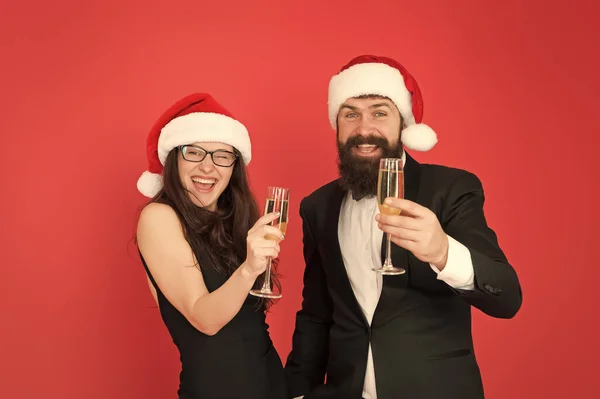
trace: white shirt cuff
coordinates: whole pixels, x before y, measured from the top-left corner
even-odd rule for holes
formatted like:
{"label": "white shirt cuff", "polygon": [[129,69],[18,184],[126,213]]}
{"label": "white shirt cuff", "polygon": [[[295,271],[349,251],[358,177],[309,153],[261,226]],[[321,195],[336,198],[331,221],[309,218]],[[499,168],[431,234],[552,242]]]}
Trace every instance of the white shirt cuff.
{"label": "white shirt cuff", "polygon": [[445,267],[441,272],[434,266],[430,264],[431,267],[437,275],[437,279],[445,282],[452,287],[456,289],[467,290],[474,290],[474,270],[470,253],[468,248],[450,236],[448,236],[449,245],[447,262]]}

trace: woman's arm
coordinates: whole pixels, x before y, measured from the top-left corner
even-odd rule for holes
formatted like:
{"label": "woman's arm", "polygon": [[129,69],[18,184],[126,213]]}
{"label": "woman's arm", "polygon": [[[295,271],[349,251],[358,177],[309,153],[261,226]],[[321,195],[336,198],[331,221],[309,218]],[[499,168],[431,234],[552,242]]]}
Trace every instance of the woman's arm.
{"label": "woman's arm", "polygon": [[[166,204],[150,203],[141,213],[137,231],[138,246],[156,283],[169,302],[197,329],[206,335],[214,335],[238,313],[257,277],[262,272],[245,261],[220,288],[209,294],[192,250],[185,238],[181,224],[173,209]],[[277,254],[278,250],[271,240],[268,244],[272,246],[272,251],[264,251]]]}

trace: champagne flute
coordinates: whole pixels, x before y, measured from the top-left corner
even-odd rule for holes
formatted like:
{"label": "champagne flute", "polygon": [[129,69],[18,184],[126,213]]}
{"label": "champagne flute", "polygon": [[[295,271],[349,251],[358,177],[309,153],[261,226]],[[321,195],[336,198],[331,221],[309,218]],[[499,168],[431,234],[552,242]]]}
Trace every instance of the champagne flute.
{"label": "champagne flute", "polygon": [[[399,215],[401,210],[384,204],[385,199],[389,197],[404,198],[404,181],[403,164],[401,158],[381,158],[379,168],[377,196],[378,196],[378,205],[380,213],[387,215]],[[405,269],[394,267],[391,260],[391,237],[389,233],[386,236],[386,258],[382,267],[378,268],[372,268],[383,275],[398,275],[406,273]]]}
{"label": "champagne flute", "polygon": [[[276,227],[285,235],[287,229],[289,200],[289,188],[275,187],[269,186],[267,194],[264,212],[265,215],[273,212],[279,212],[279,217],[270,224]],[[271,288],[271,257],[269,257],[265,273],[265,277],[262,288],[250,290],[250,294],[255,296],[269,298],[282,298],[281,294],[273,292]],[[279,238],[271,234],[266,234],[265,239],[279,241]]]}

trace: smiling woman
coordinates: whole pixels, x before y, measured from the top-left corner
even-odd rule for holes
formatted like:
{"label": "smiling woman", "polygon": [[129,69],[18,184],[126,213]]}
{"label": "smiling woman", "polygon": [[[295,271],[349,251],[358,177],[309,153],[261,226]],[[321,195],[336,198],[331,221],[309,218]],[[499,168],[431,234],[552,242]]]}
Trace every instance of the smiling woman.
{"label": "smiling woman", "polygon": [[198,142],[190,145],[183,145],[179,147],[182,156],[178,160],[178,164],[179,176],[186,190],[188,190],[192,196],[192,201],[197,205],[205,208],[210,211],[217,211],[217,200],[226,188],[232,175],[232,167],[238,158],[238,156],[231,145],[220,143],[206,143]]}
{"label": "smiling woman", "polygon": [[[265,311],[270,305],[267,299],[248,295],[249,291],[262,285],[268,257],[277,258],[279,251],[278,241],[264,239],[267,233],[283,239],[281,232],[270,224],[278,215],[268,214],[259,219],[258,207],[249,187],[245,169],[251,158],[251,146],[247,129],[208,94],[194,94],[182,99],[165,112],[151,130],[147,143],[149,170],[143,173],[138,182],[138,189],[151,199],[141,212],[137,228],[137,242],[140,256],[148,277],[150,288],[159,306],[162,317],[180,353],[181,367],[179,397],[189,399],[220,397],[239,397],[259,399],[284,399],[285,387],[282,364],[270,338]],[[227,375],[227,384],[220,383]],[[273,284],[279,285],[275,274]]]}

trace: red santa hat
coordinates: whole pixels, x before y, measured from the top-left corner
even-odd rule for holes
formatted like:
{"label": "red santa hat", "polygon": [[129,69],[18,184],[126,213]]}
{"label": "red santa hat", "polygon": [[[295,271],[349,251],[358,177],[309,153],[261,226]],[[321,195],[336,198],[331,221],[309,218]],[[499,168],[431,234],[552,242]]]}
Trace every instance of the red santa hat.
{"label": "red santa hat", "polygon": [[341,69],[339,73],[330,79],[328,98],[329,119],[332,127],[336,130],[338,113],[342,104],[349,98],[365,95],[377,95],[387,97],[395,104],[403,118],[404,124],[401,140],[405,147],[420,151],[429,151],[437,142],[437,135],[430,127],[422,123],[423,111],[423,101],[421,93],[416,81],[403,66],[391,58],[371,55],[362,55],[353,59]]}
{"label": "red santa hat", "polygon": [[251,159],[251,144],[248,132],[245,126],[233,117],[231,113],[215,100],[210,94],[202,93],[194,93],[183,98],[170,107],[155,123],[148,135],[146,147],[148,162],[148,168],[138,179],[137,188],[144,195],[151,198],[161,190],[163,185],[162,174],[165,161],[170,151],[179,146],[199,142],[215,142],[227,144],[236,148],[241,154],[245,165],[249,164]]}

